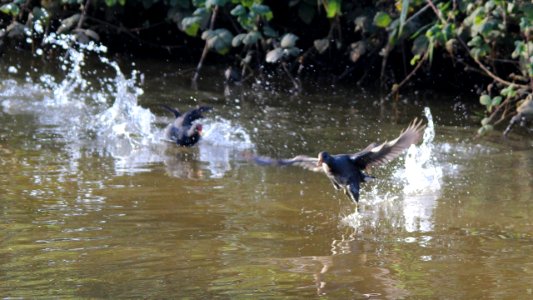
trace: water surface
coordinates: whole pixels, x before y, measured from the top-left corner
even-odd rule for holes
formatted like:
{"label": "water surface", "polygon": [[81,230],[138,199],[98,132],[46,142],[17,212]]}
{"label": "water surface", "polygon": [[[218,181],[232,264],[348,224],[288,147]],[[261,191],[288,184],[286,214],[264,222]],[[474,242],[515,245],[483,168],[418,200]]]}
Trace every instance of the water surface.
{"label": "water surface", "polygon": [[[107,61],[105,53],[91,49],[64,55],[66,62],[51,66],[39,57],[11,57],[0,64],[3,75],[0,85],[0,272],[0,296],[8,298],[70,297],[77,298],[309,298],[364,299],[433,298],[530,298],[533,293],[533,154],[531,141],[515,133],[506,141],[497,134],[475,140],[477,121],[472,119],[467,97],[421,92],[381,105],[381,94],[348,87],[306,86],[307,93],[296,97],[277,91],[268,81],[234,89],[226,96],[219,73],[206,71],[198,91],[190,90],[187,69],[156,61],[122,62]],[[243,151],[282,158],[302,154],[355,152],[372,142],[395,138],[417,116],[430,124],[423,143],[387,166],[371,171],[379,179],[364,185],[359,213],[341,192],[335,191],[325,176],[294,167],[280,168],[253,165],[242,158]],[[215,107],[204,121],[206,133],[198,147],[182,150],[160,141],[161,130],[172,117],[158,106],[162,102],[184,110],[200,103]]]}

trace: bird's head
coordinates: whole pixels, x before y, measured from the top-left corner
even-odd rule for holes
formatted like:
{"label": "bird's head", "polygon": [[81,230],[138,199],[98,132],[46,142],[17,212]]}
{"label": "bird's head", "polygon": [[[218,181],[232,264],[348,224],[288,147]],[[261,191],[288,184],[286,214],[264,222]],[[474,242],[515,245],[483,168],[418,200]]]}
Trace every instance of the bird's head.
{"label": "bird's head", "polygon": [[329,153],[325,151],[323,151],[318,154],[318,159],[317,166],[321,167],[323,163],[328,163],[331,157]]}
{"label": "bird's head", "polygon": [[199,124],[199,123],[195,125],[195,132],[196,132],[201,135],[202,133],[203,128],[202,124]]}
{"label": "bird's head", "polygon": [[198,123],[194,124],[187,130],[187,136],[190,137],[195,137],[199,138],[202,134],[203,127],[202,124]]}

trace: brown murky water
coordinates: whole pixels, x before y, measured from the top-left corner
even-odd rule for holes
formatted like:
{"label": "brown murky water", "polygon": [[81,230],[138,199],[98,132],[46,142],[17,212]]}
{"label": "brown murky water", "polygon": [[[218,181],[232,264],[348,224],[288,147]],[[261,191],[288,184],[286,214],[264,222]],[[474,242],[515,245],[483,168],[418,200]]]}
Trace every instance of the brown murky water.
{"label": "brown murky water", "polygon": [[[94,90],[75,89],[67,93],[68,103],[58,103],[58,91],[24,75],[23,65],[0,82],[0,295],[5,298],[57,297],[62,298],[275,298],[396,299],[400,298],[521,299],[533,297],[533,144],[515,133],[506,142],[495,135],[475,140],[476,123],[463,116],[462,99],[428,93],[415,95],[395,105],[378,106],[379,96],[357,90],[319,88],[308,95],[291,97],[262,89],[239,91],[225,98],[221,87],[204,80],[197,93],[188,89],[186,78],[177,83],[171,69],[148,61],[135,68],[145,75],[142,95],[122,91],[106,98],[107,104],[87,104],[88,98],[96,98]],[[240,159],[240,151],[252,151],[268,156],[289,157],[300,153],[314,155],[319,151],[353,152],[374,141],[394,138],[415,116],[422,117],[427,102],[435,122],[435,139],[430,142],[432,160],[426,170],[440,175],[438,185],[407,192],[405,178],[407,165],[402,158],[372,173],[379,179],[364,186],[359,214],[343,194],[334,190],[325,176],[300,169],[256,166]],[[157,103],[173,104],[183,109],[200,102],[215,106],[206,121],[213,131],[196,148],[180,149],[153,141],[143,142],[143,131],[135,131],[132,124],[112,123],[113,132],[92,125],[107,121],[100,112],[118,98],[132,98],[151,111],[150,133],[157,133],[170,119]],[[125,122],[141,122],[131,103],[118,111],[129,111]],[[247,141],[227,136],[236,129],[251,140]],[[84,101],[72,104],[75,95]],[[7,70],[10,64],[2,64],[2,73]],[[109,80],[112,86],[125,82]]]}

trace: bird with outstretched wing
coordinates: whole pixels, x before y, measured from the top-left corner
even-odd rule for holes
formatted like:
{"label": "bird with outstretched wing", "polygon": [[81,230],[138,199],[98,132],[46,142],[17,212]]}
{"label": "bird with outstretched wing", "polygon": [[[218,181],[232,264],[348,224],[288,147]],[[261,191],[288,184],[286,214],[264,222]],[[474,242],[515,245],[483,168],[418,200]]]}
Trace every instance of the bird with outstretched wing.
{"label": "bird with outstretched wing", "polygon": [[371,144],[361,151],[354,154],[340,154],[332,155],[325,151],[320,152],[316,158],[304,155],[299,155],[289,159],[276,159],[264,156],[256,156],[252,155],[247,158],[260,165],[267,165],[288,166],[292,165],[299,166],[312,171],[318,172],[323,171],[331,181],[336,190],[343,189],[348,196],[354,203],[358,203],[359,197],[360,183],[365,182],[372,178],[363,172],[366,168],[385,164],[399,156],[403,151],[419,141],[422,136],[425,127],[420,120],[415,119],[397,138],[391,141],[379,144],[375,143]]}

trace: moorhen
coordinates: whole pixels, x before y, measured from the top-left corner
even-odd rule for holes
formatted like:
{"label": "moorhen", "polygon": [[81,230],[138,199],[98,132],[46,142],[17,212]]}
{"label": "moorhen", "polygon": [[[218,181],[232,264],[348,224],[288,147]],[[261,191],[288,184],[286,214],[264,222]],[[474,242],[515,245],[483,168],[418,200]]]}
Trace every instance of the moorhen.
{"label": "moorhen", "polygon": [[175,142],[179,146],[189,147],[195,145],[199,141],[202,130],[202,124],[196,123],[193,124],[194,121],[204,117],[203,113],[211,110],[213,107],[202,106],[192,109],[182,114],[176,109],[163,104],[162,107],[173,113],[176,119],[165,128],[165,138],[170,141]]}
{"label": "moorhen", "polygon": [[422,135],[425,125],[415,119],[395,140],[378,145],[375,143],[369,145],[361,151],[354,154],[342,154],[332,155],[327,152],[323,151],[319,153],[317,158],[310,157],[305,155],[299,155],[290,159],[274,159],[262,156],[253,156],[252,160],[261,165],[278,165],[282,166],[291,165],[296,165],[317,172],[323,171],[331,181],[336,190],[342,189],[356,205],[359,200],[360,183],[368,181],[374,177],[368,175],[362,172],[368,167],[382,165],[397,157],[412,144],[417,143]]}

